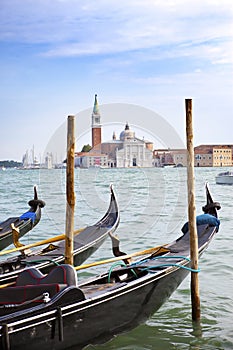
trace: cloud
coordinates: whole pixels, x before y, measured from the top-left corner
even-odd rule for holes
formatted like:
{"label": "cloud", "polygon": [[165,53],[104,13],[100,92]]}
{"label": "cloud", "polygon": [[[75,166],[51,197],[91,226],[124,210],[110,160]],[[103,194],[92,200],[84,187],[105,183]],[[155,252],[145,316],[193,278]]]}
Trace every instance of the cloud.
{"label": "cloud", "polygon": [[[19,128],[31,119],[32,115],[40,120],[37,130],[37,142],[44,142],[45,126],[48,134],[67,112],[88,107],[92,101],[90,97],[96,92],[100,95],[103,103],[120,101],[129,103],[141,104],[171,117],[169,121],[182,130],[183,100],[185,95],[200,99],[197,105],[206,110],[205,116],[207,120],[216,120],[213,124],[221,125],[222,118],[232,118],[232,78],[233,4],[232,0],[197,0],[193,1],[181,0],[56,0],[1,0],[0,9],[0,32],[2,97],[1,102],[1,115],[9,118],[2,118],[6,125],[10,120],[10,126],[1,128],[8,131],[13,123],[18,133]],[[15,147],[2,138],[1,152],[12,149],[12,155],[17,151],[21,155],[30,144],[35,141],[31,132],[31,139],[23,140]],[[216,133],[203,131],[203,140],[208,136],[216,139],[220,133],[219,127]],[[231,128],[226,128],[229,133]]]}
{"label": "cloud", "polygon": [[231,1],[224,0],[220,2],[211,0],[188,2],[184,0],[171,1],[139,0],[112,1],[102,0],[95,1],[55,0],[51,1],[43,0],[26,0],[22,1],[16,0],[9,1],[3,0],[0,16],[1,41],[8,41],[38,45],[44,43],[43,49],[38,46],[39,54],[49,57],[79,57],[95,55],[107,55],[151,49],[161,48],[161,58],[166,54],[174,57],[175,55],[184,56],[197,55],[198,51],[200,56],[210,60],[214,64],[232,63],[232,55],[228,56],[232,37],[233,7]]}

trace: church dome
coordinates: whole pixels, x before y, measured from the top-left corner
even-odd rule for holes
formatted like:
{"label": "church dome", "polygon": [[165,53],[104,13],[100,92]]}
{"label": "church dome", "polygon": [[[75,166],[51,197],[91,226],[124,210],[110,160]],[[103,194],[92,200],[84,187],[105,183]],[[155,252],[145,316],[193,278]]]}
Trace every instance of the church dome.
{"label": "church dome", "polygon": [[120,134],[120,140],[123,141],[131,139],[134,139],[135,137],[135,132],[131,131],[129,128],[128,122],[127,124],[126,122],[125,130],[123,130]]}

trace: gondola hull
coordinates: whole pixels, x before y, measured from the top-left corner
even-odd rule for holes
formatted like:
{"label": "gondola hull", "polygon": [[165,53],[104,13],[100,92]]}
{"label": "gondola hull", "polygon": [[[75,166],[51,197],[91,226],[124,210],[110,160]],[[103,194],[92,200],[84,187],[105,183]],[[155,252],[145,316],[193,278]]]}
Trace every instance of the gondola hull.
{"label": "gondola hull", "polygon": [[[78,287],[70,286],[59,294],[46,304],[31,307],[27,310],[21,310],[17,311],[8,309],[6,315],[0,318],[2,344],[6,344],[4,349],[23,349],[26,344],[30,344],[30,349],[34,350],[41,349],[66,349],[73,346],[77,349],[82,349],[85,345],[105,342],[117,334],[130,330],[146,320],[159,309],[177,288],[188,274],[190,263],[182,257],[189,256],[189,245],[188,233],[183,239],[178,240],[169,246],[171,252],[154,260],[140,261],[141,268],[147,270],[134,279],[129,268],[120,268],[112,272],[111,281],[107,282],[108,275],[104,275]],[[199,245],[199,253],[202,254],[217,231],[216,227],[200,226],[198,231],[201,238]],[[169,262],[173,259],[173,266],[162,266]],[[121,279],[123,273],[127,275],[125,279]],[[181,245],[183,250],[177,250]]]}
{"label": "gondola hull", "polygon": [[[118,205],[116,197],[111,186],[111,192],[110,203],[107,211],[103,218],[93,225],[87,227],[81,232],[74,236],[74,251],[73,255],[74,259],[74,265],[76,266],[80,265],[100,247],[110,234],[114,232],[118,226],[120,218]],[[22,255],[12,258],[0,262],[0,285],[14,282],[20,272],[26,267],[31,266],[35,266],[44,273],[48,273],[55,265],[64,263],[65,258],[64,254],[65,250],[65,242],[64,240],[52,245],[27,255]]]}
{"label": "gondola hull", "polygon": [[3,222],[0,223],[0,250],[4,249],[8,246],[13,243],[12,232],[13,232],[11,224],[13,224],[18,231],[18,236],[19,238],[23,236],[28,232],[34,228],[39,222],[41,218],[41,208],[43,208],[45,204],[42,200],[38,200],[37,195],[36,189],[34,186],[34,200],[29,201],[30,209],[22,215],[18,217],[13,217],[9,218]]}
{"label": "gondola hull", "polygon": [[[8,335],[4,334],[4,328],[2,328],[2,344],[6,343],[6,336],[9,338],[10,347],[1,349],[25,349],[25,344],[30,344],[30,349],[35,350],[40,350],[43,346],[43,350],[60,349],[68,349],[74,346],[76,350],[81,349],[89,344],[97,344],[106,342],[116,335],[134,328],[149,318],[152,314],[156,312],[183,280],[181,274],[177,272],[172,277],[172,285],[170,276],[163,277],[163,279],[151,281],[149,284],[144,284],[135,289],[127,290],[126,295],[124,289],[118,290],[109,294],[103,298],[99,298],[97,302],[93,301],[84,302],[78,306],[76,304],[77,297],[76,290],[71,290],[56,304],[65,303],[69,303],[72,305],[61,308],[62,316],[62,331],[58,327],[59,322],[58,309],[54,306],[53,311],[41,314],[41,310],[30,315],[32,317],[25,320],[21,319],[21,314],[16,320],[12,320],[9,324],[6,319],[8,330]],[[13,326],[14,333],[11,333],[12,326],[16,322],[19,332],[16,331],[16,326]],[[170,286],[169,291],[167,289],[168,282]],[[55,329],[53,336],[53,328]]]}

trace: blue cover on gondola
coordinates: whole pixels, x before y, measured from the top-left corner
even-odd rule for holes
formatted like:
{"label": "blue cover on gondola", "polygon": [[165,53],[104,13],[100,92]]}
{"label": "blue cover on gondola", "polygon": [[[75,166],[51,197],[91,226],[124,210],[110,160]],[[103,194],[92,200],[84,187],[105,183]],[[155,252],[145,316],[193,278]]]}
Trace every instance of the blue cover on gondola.
{"label": "blue cover on gondola", "polygon": [[26,220],[31,219],[33,223],[34,223],[34,222],[36,218],[36,214],[37,213],[28,211],[26,212],[20,216],[21,221],[22,220]]}
{"label": "blue cover on gondola", "polygon": [[[220,220],[214,216],[209,214],[201,214],[196,217],[196,222],[197,226],[207,224],[211,226],[216,226],[218,230],[220,224]],[[187,233],[188,231],[188,222],[186,222],[182,228],[181,230],[183,233]]]}

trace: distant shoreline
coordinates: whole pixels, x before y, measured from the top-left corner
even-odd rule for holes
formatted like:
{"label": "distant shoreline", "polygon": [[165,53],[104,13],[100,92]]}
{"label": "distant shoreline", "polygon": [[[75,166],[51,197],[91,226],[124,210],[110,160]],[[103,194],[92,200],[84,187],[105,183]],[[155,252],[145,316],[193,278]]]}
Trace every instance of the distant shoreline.
{"label": "distant shoreline", "polygon": [[23,165],[22,162],[18,162],[13,160],[1,160],[0,163],[0,168],[12,168],[19,167]]}

